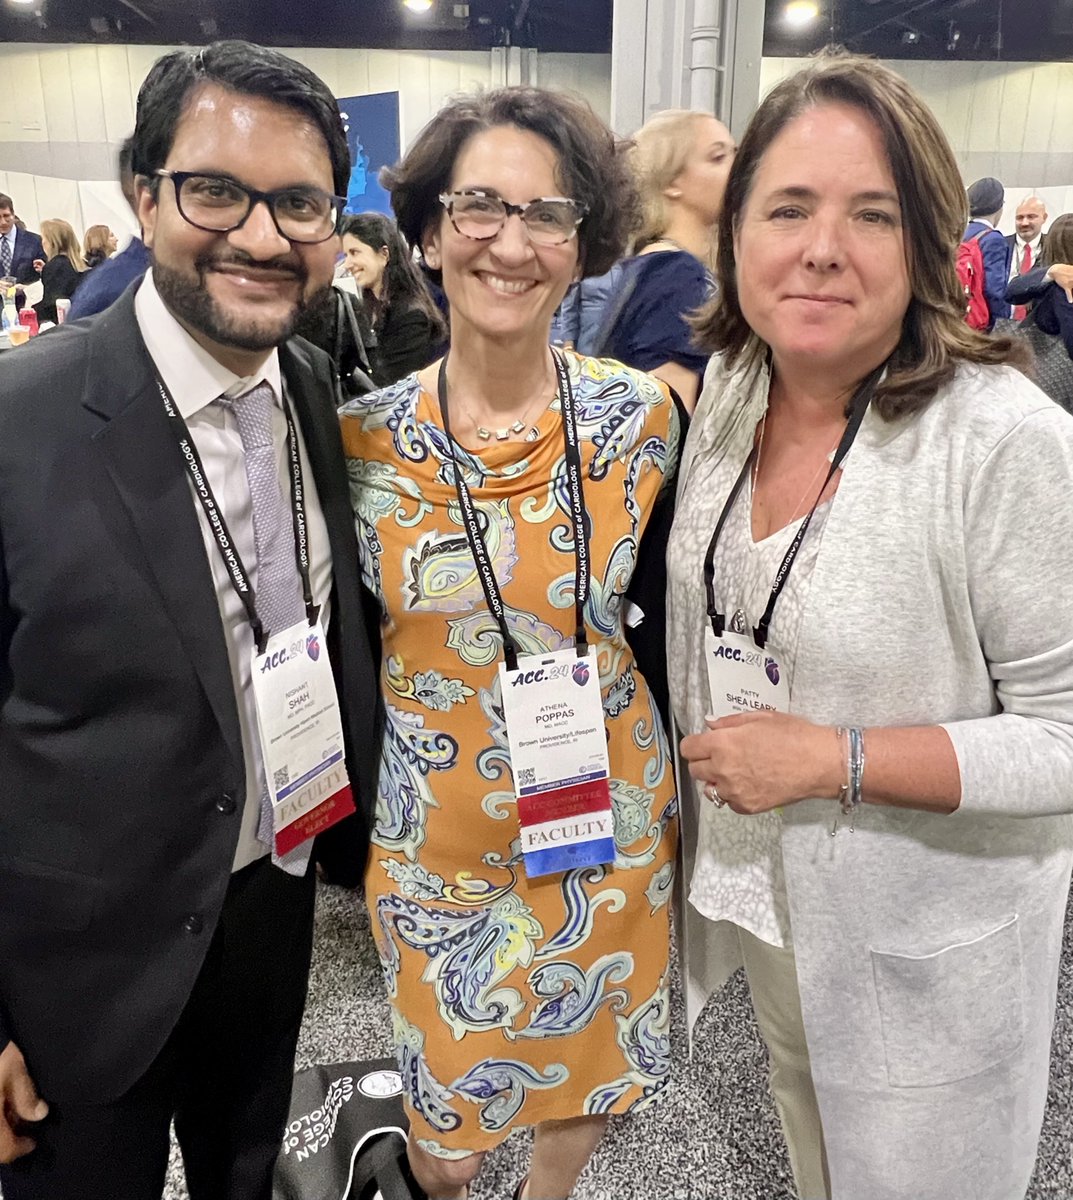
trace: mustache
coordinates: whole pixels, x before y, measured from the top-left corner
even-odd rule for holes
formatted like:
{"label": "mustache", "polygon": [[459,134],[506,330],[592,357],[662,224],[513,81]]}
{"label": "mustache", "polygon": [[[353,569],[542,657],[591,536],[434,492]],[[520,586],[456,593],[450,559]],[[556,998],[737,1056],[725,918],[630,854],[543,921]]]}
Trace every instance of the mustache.
{"label": "mustache", "polygon": [[207,254],[199,257],[196,261],[196,268],[201,273],[222,266],[242,267],[275,270],[288,273],[304,283],[308,279],[308,274],[300,258],[296,256],[283,256],[260,260],[242,252],[233,252],[226,254]]}

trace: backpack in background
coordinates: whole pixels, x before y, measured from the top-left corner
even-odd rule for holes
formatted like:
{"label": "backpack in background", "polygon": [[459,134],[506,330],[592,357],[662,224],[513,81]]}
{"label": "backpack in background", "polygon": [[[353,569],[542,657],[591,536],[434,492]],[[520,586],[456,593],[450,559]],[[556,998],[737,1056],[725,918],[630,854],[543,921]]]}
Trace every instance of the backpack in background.
{"label": "backpack in background", "polygon": [[987,332],[991,323],[990,311],[984,291],[984,265],[980,239],[987,230],[961,241],[958,248],[956,263],[957,274],[965,295],[966,305],[965,319],[970,328]]}

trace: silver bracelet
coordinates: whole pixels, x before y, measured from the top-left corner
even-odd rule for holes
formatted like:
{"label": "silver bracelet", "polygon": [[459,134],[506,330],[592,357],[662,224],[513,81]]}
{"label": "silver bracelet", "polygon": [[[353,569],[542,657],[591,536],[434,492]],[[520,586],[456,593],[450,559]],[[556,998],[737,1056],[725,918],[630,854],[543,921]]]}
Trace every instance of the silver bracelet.
{"label": "silver bracelet", "polygon": [[[862,802],[863,794],[863,774],[865,759],[862,727],[840,727],[836,730],[840,740],[845,737],[847,741],[847,772],[846,783],[840,786],[838,799],[840,815],[850,817],[849,831],[854,832],[856,812]],[[838,825],[837,814],[831,830],[832,837],[837,833]]]}

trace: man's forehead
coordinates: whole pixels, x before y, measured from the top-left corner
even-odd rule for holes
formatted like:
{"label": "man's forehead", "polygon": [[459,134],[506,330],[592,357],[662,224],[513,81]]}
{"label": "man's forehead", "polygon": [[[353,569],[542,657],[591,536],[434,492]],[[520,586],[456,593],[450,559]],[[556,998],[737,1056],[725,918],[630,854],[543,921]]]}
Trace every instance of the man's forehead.
{"label": "man's forehead", "polygon": [[1032,213],[1041,213],[1045,211],[1042,202],[1037,200],[1030,200],[1022,203],[1017,210],[1017,215]]}

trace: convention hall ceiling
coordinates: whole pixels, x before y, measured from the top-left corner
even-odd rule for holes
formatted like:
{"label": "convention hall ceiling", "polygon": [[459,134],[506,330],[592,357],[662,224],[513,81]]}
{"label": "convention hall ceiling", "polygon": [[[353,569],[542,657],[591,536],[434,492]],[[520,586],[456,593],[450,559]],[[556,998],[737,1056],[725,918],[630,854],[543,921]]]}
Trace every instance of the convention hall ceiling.
{"label": "convention hall ceiling", "polygon": [[[0,0],[0,41],[199,43],[225,36],[249,37],[279,45],[459,50],[514,44],[549,51],[606,52],[610,49],[613,0],[433,0],[431,10],[418,16],[399,0],[31,0],[28,4]],[[786,0],[767,0],[764,50],[768,55],[801,55],[832,41],[888,58],[1044,60],[1073,59],[1073,0],[817,0],[819,16],[806,30],[792,28],[785,19]]]}

